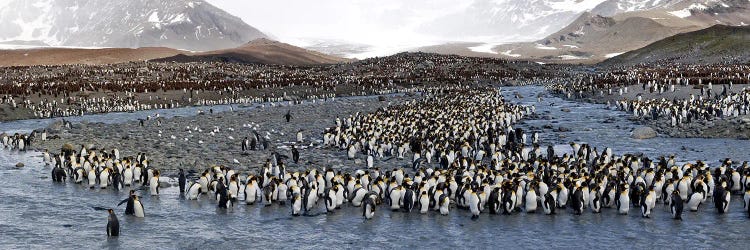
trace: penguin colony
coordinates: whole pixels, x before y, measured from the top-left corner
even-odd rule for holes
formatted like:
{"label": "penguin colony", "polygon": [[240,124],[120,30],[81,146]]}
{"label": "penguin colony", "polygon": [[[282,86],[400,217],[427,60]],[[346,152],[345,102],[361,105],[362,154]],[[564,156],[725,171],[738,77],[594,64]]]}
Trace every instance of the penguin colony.
{"label": "penguin colony", "polygon": [[[220,208],[230,209],[240,204],[269,206],[276,203],[288,208],[293,216],[308,215],[321,211],[330,212],[346,207],[358,207],[366,219],[372,219],[381,207],[409,213],[437,213],[448,215],[452,209],[467,209],[475,220],[483,213],[495,214],[540,213],[549,215],[562,213],[581,214],[586,212],[599,213],[609,208],[620,214],[639,213],[645,218],[652,218],[652,211],[660,204],[671,211],[671,218],[681,220],[684,210],[697,211],[711,202],[718,213],[726,213],[734,194],[742,194],[745,210],[750,218],[750,167],[747,162],[735,167],[730,159],[725,159],[720,165],[712,166],[700,161],[678,165],[672,157],[655,160],[635,155],[615,155],[611,149],[598,150],[588,145],[571,143],[574,152],[560,156],[550,147],[543,153],[537,144],[527,148],[527,136],[521,129],[512,129],[512,124],[533,112],[533,108],[507,104],[498,89],[438,88],[426,90],[426,99],[388,107],[369,114],[357,114],[337,123],[324,133],[324,144],[343,151],[353,158],[361,154],[374,158],[401,157],[411,154],[414,164],[406,168],[373,166],[349,172],[336,171],[331,168],[322,169],[311,166],[303,171],[287,170],[282,158],[275,154],[254,173],[241,174],[229,167],[213,166],[203,171],[198,178],[189,181],[181,171],[179,177],[180,190],[188,200],[208,199],[215,201]],[[139,183],[150,186],[150,195],[158,195],[159,171],[148,166],[148,158],[142,154],[120,160],[118,151],[99,152],[82,148],[77,152],[64,152],[54,156],[53,180],[60,181],[69,176],[76,183],[103,188],[110,186],[118,188]],[[125,213],[136,216],[145,216],[138,196],[131,193]]]}
{"label": "penguin colony", "polygon": [[140,184],[143,187],[148,187],[150,195],[157,196],[160,191],[160,181],[161,172],[156,168],[149,166],[149,162],[148,157],[144,154],[138,154],[134,157],[128,157],[120,158],[120,154],[118,149],[114,149],[110,151],[91,149],[81,146],[78,151],[74,151],[70,148],[64,148],[60,154],[53,154],[46,151],[43,154],[44,163],[48,165],[53,165],[51,173],[52,180],[56,182],[64,182],[69,181],[75,184],[85,185],[91,189],[98,188],[102,189],[111,188],[118,190],[128,187],[135,187]]}
{"label": "penguin colony", "polygon": [[[522,75],[532,77],[533,73],[526,71],[517,71],[513,68],[538,66],[532,63],[522,64],[496,58],[478,58],[420,53],[402,53],[396,55],[343,64],[299,66],[221,63],[171,63],[135,62],[107,65],[85,65],[6,67],[0,69],[0,74],[8,84],[0,85],[0,106],[25,109],[36,118],[64,117],[107,112],[129,112],[142,110],[176,108],[195,105],[245,104],[286,100],[310,100],[330,98],[342,95],[356,96],[361,95],[392,93],[419,83],[439,83],[443,82],[472,83],[478,80],[500,82]],[[88,92],[111,92],[117,95],[92,95]]]}

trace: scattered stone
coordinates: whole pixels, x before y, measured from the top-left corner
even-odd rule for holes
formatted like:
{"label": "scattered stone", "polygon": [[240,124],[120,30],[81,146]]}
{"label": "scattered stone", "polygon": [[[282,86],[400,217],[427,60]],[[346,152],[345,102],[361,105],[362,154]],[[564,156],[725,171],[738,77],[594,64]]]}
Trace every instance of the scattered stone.
{"label": "scattered stone", "polygon": [[653,138],[657,136],[657,133],[653,128],[645,126],[643,127],[639,127],[633,130],[631,137],[634,139],[649,139]]}
{"label": "scattered stone", "polygon": [[55,121],[47,127],[48,130],[54,132],[61,131],[64,126],[63,122],[61,121]]}
{"label": "scattered stone", "polygon": [[571,112],[571,110],[567,108],[562,108],[561,111],[564,112]]}
{"label": "scattered stone", "polygon": [[571,130],[571,129],[564,127],[559,127],[554,131],[557,132],[570,132]]}
{"label": "scattered stone", "polygon": [[15,165],[17,169],[18,168],[23,168],[25,165],[22,163],[20,162]]}
{"label": "scattered stone", "polygon": [[61,154],[65,155],[70,154],[75,154],[76,152],[76,151],[73,145],[69,144],[70,143],[65,143],[61,148]]}

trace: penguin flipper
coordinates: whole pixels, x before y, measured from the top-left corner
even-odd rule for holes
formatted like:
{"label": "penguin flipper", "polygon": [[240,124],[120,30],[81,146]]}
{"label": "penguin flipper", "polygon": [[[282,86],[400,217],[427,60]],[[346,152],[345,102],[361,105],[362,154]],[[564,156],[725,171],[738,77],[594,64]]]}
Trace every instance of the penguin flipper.
{"label": "penguin flipper", "polygon": [[126,203],[127,203],[127,201],[131,198],[127,198],[123,200],[117,204],[118,207],[123,204]]}

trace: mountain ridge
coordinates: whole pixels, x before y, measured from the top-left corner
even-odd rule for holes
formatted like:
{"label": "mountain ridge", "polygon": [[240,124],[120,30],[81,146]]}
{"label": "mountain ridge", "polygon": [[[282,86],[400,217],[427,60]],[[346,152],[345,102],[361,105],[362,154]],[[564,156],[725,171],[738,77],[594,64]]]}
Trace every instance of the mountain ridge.
{"label": "mountain ridge", "polygon": [[202,0],[172,0],[168,1],[148,0],[128,0],[120,1],[98,0],[14,0],[0,10],[0,41],[38,41],[51,46],[134,48],[143,47],[167,47],[195,51],[205,51],[235,47],[257,38],[264,38],[268,36],[234,16]]}

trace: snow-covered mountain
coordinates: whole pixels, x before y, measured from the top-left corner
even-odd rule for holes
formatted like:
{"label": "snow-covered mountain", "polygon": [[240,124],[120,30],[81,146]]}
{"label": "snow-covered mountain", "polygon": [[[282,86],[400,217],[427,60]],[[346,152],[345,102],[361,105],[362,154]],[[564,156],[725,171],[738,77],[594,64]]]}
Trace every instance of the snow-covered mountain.
{"label": "snow-covered mountain", "polygon": [[197,51],[203,51],[236,47],[258,38],[267,38],[265,34],[245,23],[240,19],[202,0],[24,0],[14,0],[0,10],[0,41],[18,41],[42,43],[52,46],[101,47],[166,47]]}
{"label": "snow-covered mountain", "polygon": [[606,17],[612,17],[619,14],[648,11],[670,11],[677,15],[690,15],[690,10],[704,10],[713,6],[725,6],[730,7],[739,5],[749,0],[475,0],[466,8],[458,9],[452,13],[438,18],[421,26],[420,32],[450,37],[464,37],[463,41],[478,41],[470,38],[494,38],[501,37],[507,40],[530,40],[539,39],[558,31],[574,21],[584,12],[588,12]]}
{"label": "snow-covered mountain", "polygon": [[448,36],[473,37],[505,37],[511,40],[536,39],[546,36],[564,27],[578,17],[582,13],[593,8],[606,0],[475,0],[469,7],[437,19],[422,26],[421,32]]}

